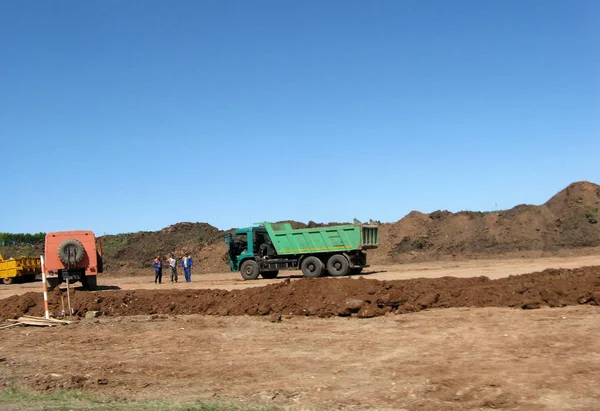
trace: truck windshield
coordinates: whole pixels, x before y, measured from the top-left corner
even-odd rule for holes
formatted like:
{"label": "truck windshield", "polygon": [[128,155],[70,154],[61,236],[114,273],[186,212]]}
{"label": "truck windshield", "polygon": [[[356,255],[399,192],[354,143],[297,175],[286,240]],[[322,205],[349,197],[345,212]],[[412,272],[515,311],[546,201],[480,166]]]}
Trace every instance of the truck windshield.
{"label": "truck windshield", "polygon": [[241,233],[235,235],[231,244],[231,250],[234,255],[239,255],[246,251],[248,242],[247,239],[247,233]]}

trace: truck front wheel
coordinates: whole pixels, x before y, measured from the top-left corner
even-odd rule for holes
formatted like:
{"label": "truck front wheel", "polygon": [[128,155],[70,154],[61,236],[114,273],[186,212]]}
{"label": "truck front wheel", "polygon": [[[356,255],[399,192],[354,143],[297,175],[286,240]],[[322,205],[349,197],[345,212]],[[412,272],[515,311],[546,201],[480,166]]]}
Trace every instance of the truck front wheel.
{"label": "truck front wheel", "polygon": [[259,270],[258,264],[253,260],[246,260],[241,266],[240,272],[244,280],[253,280],[257,279],[260,273]]}
{"label": "truck front wheel", "polygon": [[323,273],[325,269],[323,262],[316,257],[310,256],[304,259],[301,264],[301,270],[304,277],[313,278],[320,277]]}
{"label": "truck front wheel", "polygon": [[327,268],[329,272],[332,276],[346,276],[349,272],[349,262],[344,256],[339,254],[335,254],[329,258],[327,264]]}

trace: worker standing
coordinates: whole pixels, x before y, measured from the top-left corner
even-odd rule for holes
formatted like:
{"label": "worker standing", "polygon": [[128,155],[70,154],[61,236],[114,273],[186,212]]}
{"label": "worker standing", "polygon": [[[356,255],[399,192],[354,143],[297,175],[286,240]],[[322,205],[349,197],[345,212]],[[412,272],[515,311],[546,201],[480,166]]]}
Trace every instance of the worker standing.
{"label": "worker standing", "polygon": [[155,271],[155,284],[161,284],[162,282],[162,270],[163,264],[159,255],[155,258],[153,262],[153,266]]}
{"label": "worker standing", "polygon": [[186,282],[191,282],[191,270],[193,265],[193,261],[191,257],[190,256],[189,252],[185,252],[185,254],[182,260],[181,265],[184,271],[185,278]]}
{"label": "worker standing", "polygon": [[173,253],[171,253],[169,258],[168,260],[170,272],[170,275],[171,283],[177,283],[178,281],[177,268],[177,264],[176,259]]}

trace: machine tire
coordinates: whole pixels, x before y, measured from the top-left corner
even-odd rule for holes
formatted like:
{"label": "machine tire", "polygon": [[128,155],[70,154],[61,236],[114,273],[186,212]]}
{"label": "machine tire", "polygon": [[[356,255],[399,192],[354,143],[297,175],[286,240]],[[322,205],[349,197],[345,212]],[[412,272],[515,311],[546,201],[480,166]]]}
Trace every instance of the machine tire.
{"label": "machine tire", "polygon": [[248,260],[241,264],[240,272],[244,280],[253,280],[257,279],[260,273],[259,270],[258,264],[253,260]]}
{"label": "machine tire", "polygon": [[310,256],[302,260],[301,267],[300,267],[304,277],[311,278],[316,278],[322,276],[325,270],[325,266],[322,261],[317,258],[318,257]]}
{"label": "machine tire", "polygon": [[350,275],[356,275],[361,273],[363,269],[363,267],[358,267],[360,268],[351,268],[350,271]]}
{"label": "machine tire", "polygon": [[81,280],[84,289],[91,291],[96,290],[97,286],[97,277],[96,275],[88,276],[84,275]]}
{"label": "machine tire", "polygon": [[335,254],[328,259],[327,265],[327,269],[329,273],[333,276],[344,276],[349,274],[350,270],[349,265],[349,261],[344,256],[339,254]]}
{"label": "machine tire", "polygon": [[278,269],[273,271],[267,271],[261,272],[261,276],[265,279],[273,279],[277,277],[279,273]]}
{"label": "machine tire", "polygon": [[[65,264],[77,264],[82,260],[85,255],[85,249],[82,243],[75,239],[67,239],[60,244],[58,248],[58,256],[61,261]],[[74,254],[75,256],[74,261],[69,261],[69,252],[70,248],[74,250]]]}
{"label": "machine tire", "polygon": [[13,284],[17,282],[17,277],[6,277],[8,278],[3,278],[3,280],[4,284],[9,285],[9,284]]}

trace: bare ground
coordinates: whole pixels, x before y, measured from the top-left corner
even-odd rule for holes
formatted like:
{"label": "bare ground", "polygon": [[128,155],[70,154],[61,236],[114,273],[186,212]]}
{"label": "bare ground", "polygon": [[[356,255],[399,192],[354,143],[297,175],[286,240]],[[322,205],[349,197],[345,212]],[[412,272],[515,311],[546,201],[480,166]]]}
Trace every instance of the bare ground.
{"label": "bare ground", "polygon": [[[274,311],[265,316],[236,315],[232,316],[158,313],[129,316],[116,315],[108,309],[102,317],[52,329],[16,328],[0,330],[0,384],[15,384],[42,390],[76,387],[102,396],[139,399],[233,398],[243,403],[255,403],[297,408],[370,408],[436,410],[489,409],[533,410],[598,409],[600,398],[600,309],[593,297],[600,287],[597,267],[571,271],[567,268],[600,265],[600,255],[577,258],[423,263],[398,266],[373,267],[373,273],[361,279],[319,279],[310,283],[292,276],[284,279],[243,282],[233,273],[195,275],[193,284],[153,285],[151,277],[104,278],[100,282],[106,289],[95,294],[72,290],[76,307],[83,311],[91,294],[110,300],[123,293],[142,296],[154,294],[155,301],[192,295],[231,297],[232,293],[247,293],[255,298],[262,293],[255,287],[267,285],[271,295],[294,288],[315,291],[301,294],[308,301],[324,286],[361,284],[376,295],[429,286],[443,298],[445,287],[450,290],[489,292],[504,301],[501,293],[521,280],[505,276],[551,268],[566,268],[523,277],[521,284],[530,284],[530,297],[557,294],[564,300],[548,299],[565,307],[529,310],[493,306],[432,309],[407,313],[397,309],[373,318],[357,318],[357,311],[348,316],[323,318]],[[5,308],[8,301],[33,301],[30,310],[37,310],[39,294],[27,294],[39,288],[39,283],[0,286],[0,299]],[[572,291],[589,297],[569,299]],[[448,275],[465,278],[433,280]],[[399,279],[429,277],[404,283]],[[486,275],[490,280],[471,278]]]}

